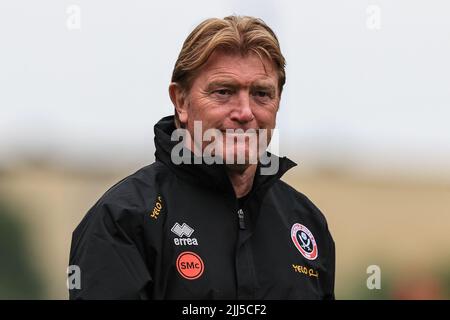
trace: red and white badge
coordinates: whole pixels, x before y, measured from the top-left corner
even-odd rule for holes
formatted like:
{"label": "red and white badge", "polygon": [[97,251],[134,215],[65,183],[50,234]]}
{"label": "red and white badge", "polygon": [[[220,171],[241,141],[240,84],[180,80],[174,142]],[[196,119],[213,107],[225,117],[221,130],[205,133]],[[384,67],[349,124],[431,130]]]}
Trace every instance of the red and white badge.
{"label": "red and white badge", "polygon": [[293,242],[296,247],[305,258],[309,260],[315,260],[318,255],[318,249],[317,244],[313,235],[308,228],[303,225],[299,223],[295,223],[291,229],[291,238]]}

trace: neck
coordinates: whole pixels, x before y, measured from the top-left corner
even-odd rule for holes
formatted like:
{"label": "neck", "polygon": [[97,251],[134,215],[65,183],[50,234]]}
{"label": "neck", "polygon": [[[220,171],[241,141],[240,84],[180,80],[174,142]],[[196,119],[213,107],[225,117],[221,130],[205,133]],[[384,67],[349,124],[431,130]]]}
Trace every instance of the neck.
{"label": "neck", "polygon": [[256,172],[257,166],[256,164],[252,164],[244,167],[236,166],[227,166],[227,173],[235,192],[237,198],[243,197],[249,193],[252,188],[253,183]]}

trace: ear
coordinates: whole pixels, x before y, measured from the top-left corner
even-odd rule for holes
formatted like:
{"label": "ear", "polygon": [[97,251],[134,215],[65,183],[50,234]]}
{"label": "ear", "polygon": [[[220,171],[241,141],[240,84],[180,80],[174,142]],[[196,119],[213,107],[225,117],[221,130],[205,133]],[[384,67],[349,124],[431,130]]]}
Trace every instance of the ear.
{"label": "ear", "polygon": [[177,113],[180,123],[184,125],[187,123],[188,117],[187,109],[188,107],[187,95],[185,91],[181,87],[178,83],[174,82],[172,82],[169,86],[169,94],[172,102],[175,108],[175,112]]}

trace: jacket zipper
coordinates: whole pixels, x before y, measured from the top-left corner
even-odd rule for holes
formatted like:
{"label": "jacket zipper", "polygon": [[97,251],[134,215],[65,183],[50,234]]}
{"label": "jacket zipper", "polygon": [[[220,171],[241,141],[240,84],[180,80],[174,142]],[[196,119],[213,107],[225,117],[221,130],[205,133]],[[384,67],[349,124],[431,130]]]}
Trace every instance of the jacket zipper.
{"label": "jacket zipper", "polygon": [[242,209],[239,209],[238,212],[239,225],[240,229],[244,230],[245,228],[245,224],[244,213]]}

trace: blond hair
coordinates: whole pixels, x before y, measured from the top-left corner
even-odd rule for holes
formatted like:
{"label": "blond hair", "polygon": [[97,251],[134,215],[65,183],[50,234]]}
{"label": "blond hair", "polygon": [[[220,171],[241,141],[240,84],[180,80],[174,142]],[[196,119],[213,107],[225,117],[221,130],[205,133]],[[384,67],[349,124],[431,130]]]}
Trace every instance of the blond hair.
{"label": "blond hair", "polygon": [[260,19],[247,16],[228,16],[222,19],[216,18],[208,19],[199,24],[190,34],[185,41],[175,64],[171,81],[178,83],[185,93],[189,90],[197,71],[205,64],[212,53],[217,49],[223,50],[244,55],[251,53],[257,54],[261,59],[266,58],[273,62],[276,68],[278,75],[278,86],[280,96],[285,82],[285,60],[281,52],[278,40],[274,32]]}

